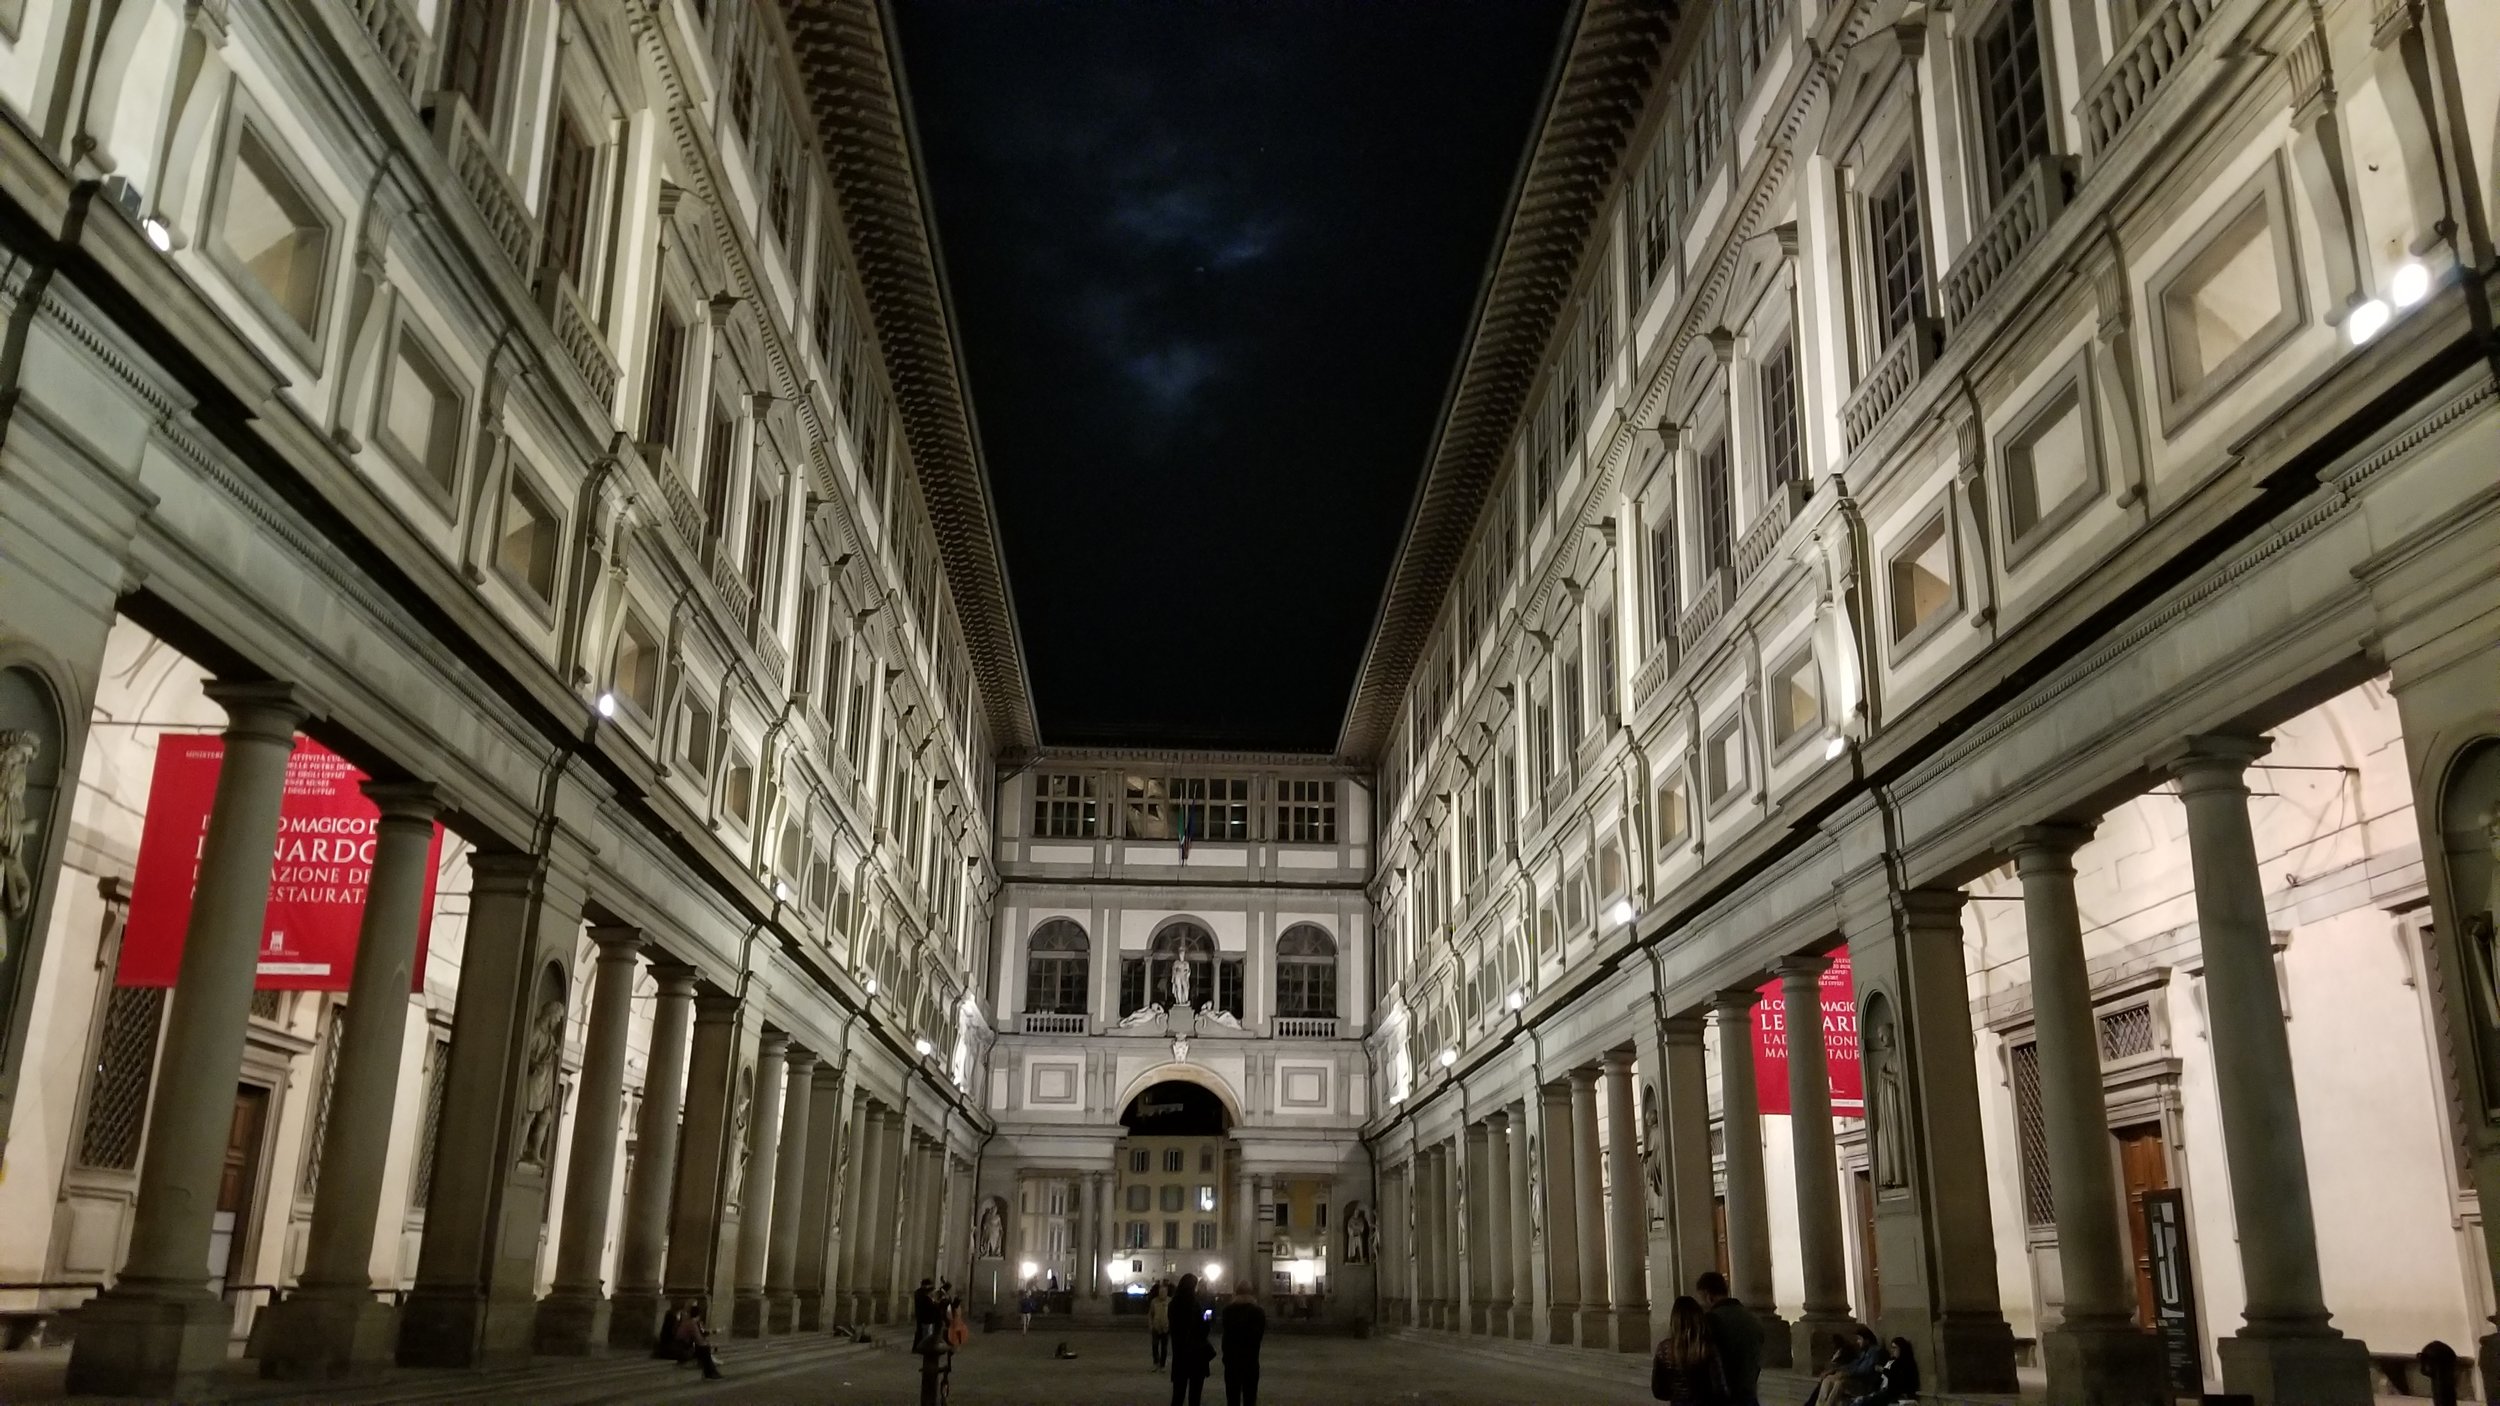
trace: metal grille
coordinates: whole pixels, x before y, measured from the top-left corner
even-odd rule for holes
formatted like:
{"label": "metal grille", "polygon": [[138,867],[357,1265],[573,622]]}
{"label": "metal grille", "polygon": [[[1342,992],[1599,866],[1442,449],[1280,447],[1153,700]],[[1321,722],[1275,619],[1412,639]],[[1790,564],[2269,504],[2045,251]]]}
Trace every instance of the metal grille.
{"label": "metal grille", "polygon": [[2154,1052],[2156,1047],[2154,1026],[2149,1005],[2134,1005],[2099,1017],[2101,1055],[2105,1062],[2125,1059]]}
{"label": "metal grille", "polygon": [[2055,1211],[2045,1136],[2037,1043],[2024,1043],[2010,1048],[2010,1067],[2017,1119],[2025,1219],[2028,1226],[2047,1226],[2055,1224]]}
{"label": "metal grille", "polygon": [[284,992],[276,990],[256,990],[252,996],[249,1008],[250,1017],[276,1023],[282,1019]]}
{"label": "metal grille", "polygon": [[326,1124],[331,1111],[337,1076],[337,1068],[343,1036],[345,1006],[334,1006],[330,1009],[322,1044],[320,1086],[309,1133],[301,1196],[308,1199],[316,1197],[326,1137]]}
{"label": "metal grille", "polygon": [[448,1056],[448,1040],[439,1037],[433,1040],[427,1080],[425,1107],[417,1159],[413,1173],[412,1204],[421,1211],[428,1204],[435,1166],[435,1156],[443,1108]]}
{"label": "metal grille", "polygon": [[94,1169],[129,1171],[137,1167],[152,1082],[153,1064],[166,994],[164,987],[116,987],[108,998],[79,1139],[79,1164]]}

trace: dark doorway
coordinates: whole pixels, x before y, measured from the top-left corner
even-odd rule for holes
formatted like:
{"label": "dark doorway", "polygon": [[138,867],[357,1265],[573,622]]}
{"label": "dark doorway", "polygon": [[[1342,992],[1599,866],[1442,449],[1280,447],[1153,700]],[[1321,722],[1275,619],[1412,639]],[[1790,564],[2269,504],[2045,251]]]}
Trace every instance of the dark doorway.
{"label": "dark doorway", "polygon": [[2140,1328],[2151,1331],[2154,1300],[2150,1234],[2144,1206],[2146,1193],[2169,1189],[2166,1147],[2161,1125],[2157,1121],[2132,1124],[2113,1130],[2112,1135],[2119,1145],[2121,1177],[2125,1200],[2131,1264],[2136,1282],[2136,1318]]}
{"label": "dark doorway", "polygon": [[1198,1084],[1184,1081],[1165,1081],[1152,1085],[1137,1095],[1124,1110],[1121,1121],[1131,1135],[1157,1137],[1223,1136],[1228,1132],[1229,1120],[1223,1101],[1211,1091]]}

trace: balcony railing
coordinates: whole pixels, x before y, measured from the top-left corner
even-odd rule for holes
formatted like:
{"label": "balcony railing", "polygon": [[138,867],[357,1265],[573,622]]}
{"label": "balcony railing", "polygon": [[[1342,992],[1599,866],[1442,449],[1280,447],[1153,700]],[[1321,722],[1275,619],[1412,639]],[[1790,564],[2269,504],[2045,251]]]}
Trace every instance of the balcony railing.
{"label": "balcony railing", "polygon": [[1679,657],[1675,639],[1669,636],[1653,645],[1647,660],[1633,679],[1633,706],[1636,711],[1647,706],[1675,668]]}
{"label": "balcony railing", "polygon": [[724,541],[715,540],[707,544],[704,557],[714,584],[721,594],[732,618],[743,630],[753,621],[756,604],[754,592],[745,580]]}
{"label": "balcony railing", "polygon": [[1756,575],[1769,560],[1780,538],[1803,504],[1806,489],[1801,482],[1791,479],[1777,485],[1767,498],[1764,508],[1738,543],[1735,555],[1735,576],[1739,590]]}
{"label": "balcony railing", "polygon": [[1290,1039],[1332,1039],[1337,1037],[1339,1021],[1337,1017],[1279,1016],[1273,1022],[1275,1037]]}
{"label": "balcony railing", "polygon": [[2086,90],[2080,105],[2088,157],[2096,161],[2121,134],[2176,69],[2222,0],[2156,0],[2133,34]]}
{"label": "balcony railing", "polygon": [[1852,392],[1842,409],[1847,450],[1853,456],[1871,437],[1918,382],[1933,361],[1936,343],[1932,323],[1922,315],[1914,315],[1908,328],[1898,336]]}
{"label": "balcony railing", "polygon": [[1700,640],[1724,613],[1728,596],[1726,572],[1714,570],[1706,574],[1701,586],[1677,621],[1678,656],[1689,657],[1696,653]]}
{"label": "balcony railing", "polygon": [[405,0],[353,0],[360,19],[386,67],[390,70],[402,95],[414,100],[426,52],[426,34]]}
{"label": "balcony railing", "polygon": [[495,242],[525,281],[531,272],[537,240],[535,225],[522,195],[495,155],[487,134],[463,95],[446,89],[433,94],[429,106],[433,133],[457,180],[486,223]]}
{"label": "balcony railing", "polygon": [[1081,1013],[1029,1012],[1020,1015],[1020,1032],[1029,1035],[1082,1035],[1086,1033],[1087,1017]]}
{"label": "balcony railing", "polygon": [[614,393],[621,372],[590,310],[585,305],[569,274],[553,267],[543,272],[539,284],[539,301],[561,350],[603,409],[613,409]]}
{"label": "balcony railing", "polygon": [[2066,172],[2063,163],[2043,158],[2034,161],[2024,176],[1998,202],[1990,218],[1942,280],[1941,290],[1945,324],[1949,334],[1963,326],[2024,252],[2037,241],[2063,207],[2066,190]]}
{"label": "balcony railing", "polygon": [[679,538],[681,547],[690,555],[698,555],[704,536],[700,511],[667,446],[645,441],[638,445],[650,474],[659,484],[668,509],[671,524]]}
{"label": "balcony railing", "polygon": [[788,679],[789,668],[787,650],[776,633],[775,624],[768,612],[757,610],[754,614],[751,639],[764,665],[767,679],[777,687]]}

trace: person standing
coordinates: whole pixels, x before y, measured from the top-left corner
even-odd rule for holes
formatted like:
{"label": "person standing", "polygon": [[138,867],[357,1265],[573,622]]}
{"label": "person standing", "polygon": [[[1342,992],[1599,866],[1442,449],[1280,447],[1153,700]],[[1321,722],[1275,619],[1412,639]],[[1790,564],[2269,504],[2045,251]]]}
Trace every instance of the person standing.
{"label": "person standing", "polygon": [[938,1297],[931,1280],[924,1278],[913,1291],[912,1299],[913,1321],[913,1336],[912,1351],[917,1352],[924,1351],[943,1326],[942,1300]]}
{"label": "person standing", "polygon": [[1695,1288],[1707,1322],[1708,1336],[1720,1364],[1731,1406],[1759,1406],[1758,1389],[1762,1366],[1762,1326],[1750,1308],[1730,1293],[1726,1278],[1715,1270],[1699,1275]]}
{"label": "person standing", "polygon": [[1038,1298],[1032,1287],[1027,1285],[1021,1293],[1018,1305],[1022,1332],[1029,1334],[1031,1322],[1038,1308]]}
{"label": "person standing", "polygon": [[1182,1276],[1170,1303],[1170,1372],[1172,1384],[1171,1406],[1201,1406],[1204,1387],[1214,1353],[1207,1320],[1208,1310],[1198,1301],[1198,1276],[1191,1274]]}
{"label": "person standing", "polygon": [[1257,1406],[1261,1346],[1267,1317],[1246,1283],[1237,1283],[1221,1315],[1221,1352],[1226,1406]]}
{"label": "person standing", "polygon": [[1719,1354],[1713,1342],[1708,1320],[1699,1302],[1691,1296],[1678,1296],[1670,1310],[1666,1333],[1653,1352],[1652,1397],[1679,1406],[1725,1406],[1731,1399]]}
{"label": "person standing", "polygon": [[1151,1288],[1148,1299],[1147,1313],[1153,1369],[1160,1371],[1166,1367],[1170,1341],[1170,1313],[1171,1303],[1165,1286],[1159,1282]]}

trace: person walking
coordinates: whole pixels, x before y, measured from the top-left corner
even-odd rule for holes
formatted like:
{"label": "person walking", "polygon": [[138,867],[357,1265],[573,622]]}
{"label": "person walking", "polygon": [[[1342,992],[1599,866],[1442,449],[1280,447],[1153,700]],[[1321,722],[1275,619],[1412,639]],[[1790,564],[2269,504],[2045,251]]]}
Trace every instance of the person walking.
{"label": "person walking", "polygon": [[1670,1308],[1666,1332],[1653,1352],[1652,1389],[1654,1399],[1680,1406],[1727,1406],[1731,1398],[1718,1350],[1713,1341],[1707,1317],[1699,1302],[1691,1296],[1679,1296]]}
{"label": "person walking", "polygon": [[1170,1313],[1171,1303],[1166,1287],[1159,1282],[1150,1289],[1147,1307],[1147,1315],[1153,1370],[1162,1371],[1167,1365],[1170,1341]]}
{"label": "person walking", "polygon": [[1762,1326],[1750,1308],[1730,1293],[1726,1278],[1715,1270],[1700,1274],[1695,1285],[1697,1298],[1706,1318],[1707,1335],[1719,1361],[1731,1406],[1759,1406],[1758,1394],[1763,1355]]}
{"label": "person walking", "polygon": [[1266,1326],[1266,1315],[1247,1283],[1237,1283],[1221,1315],[1221,1351],[1226,1406],[1257,1406],[1261,1346]]}
{"label": "person walking", "polygon": [[1039,1307],[1038,1297],[1031,1287],[1027,1286],[1021,1293],[1018,1303],[1022,1332],[1029,1334],[1032,1320]]}
{"label": "person walking", "polygon": [[1170,1302],[1170,1374],[1172,1383],[1171,1406],[1202,1406],[1203,1390],[1214,1354],[1207,1321],[1208,1311],[1198,1300],[1198,1276],[1191,1274],[1182,1276]]}

